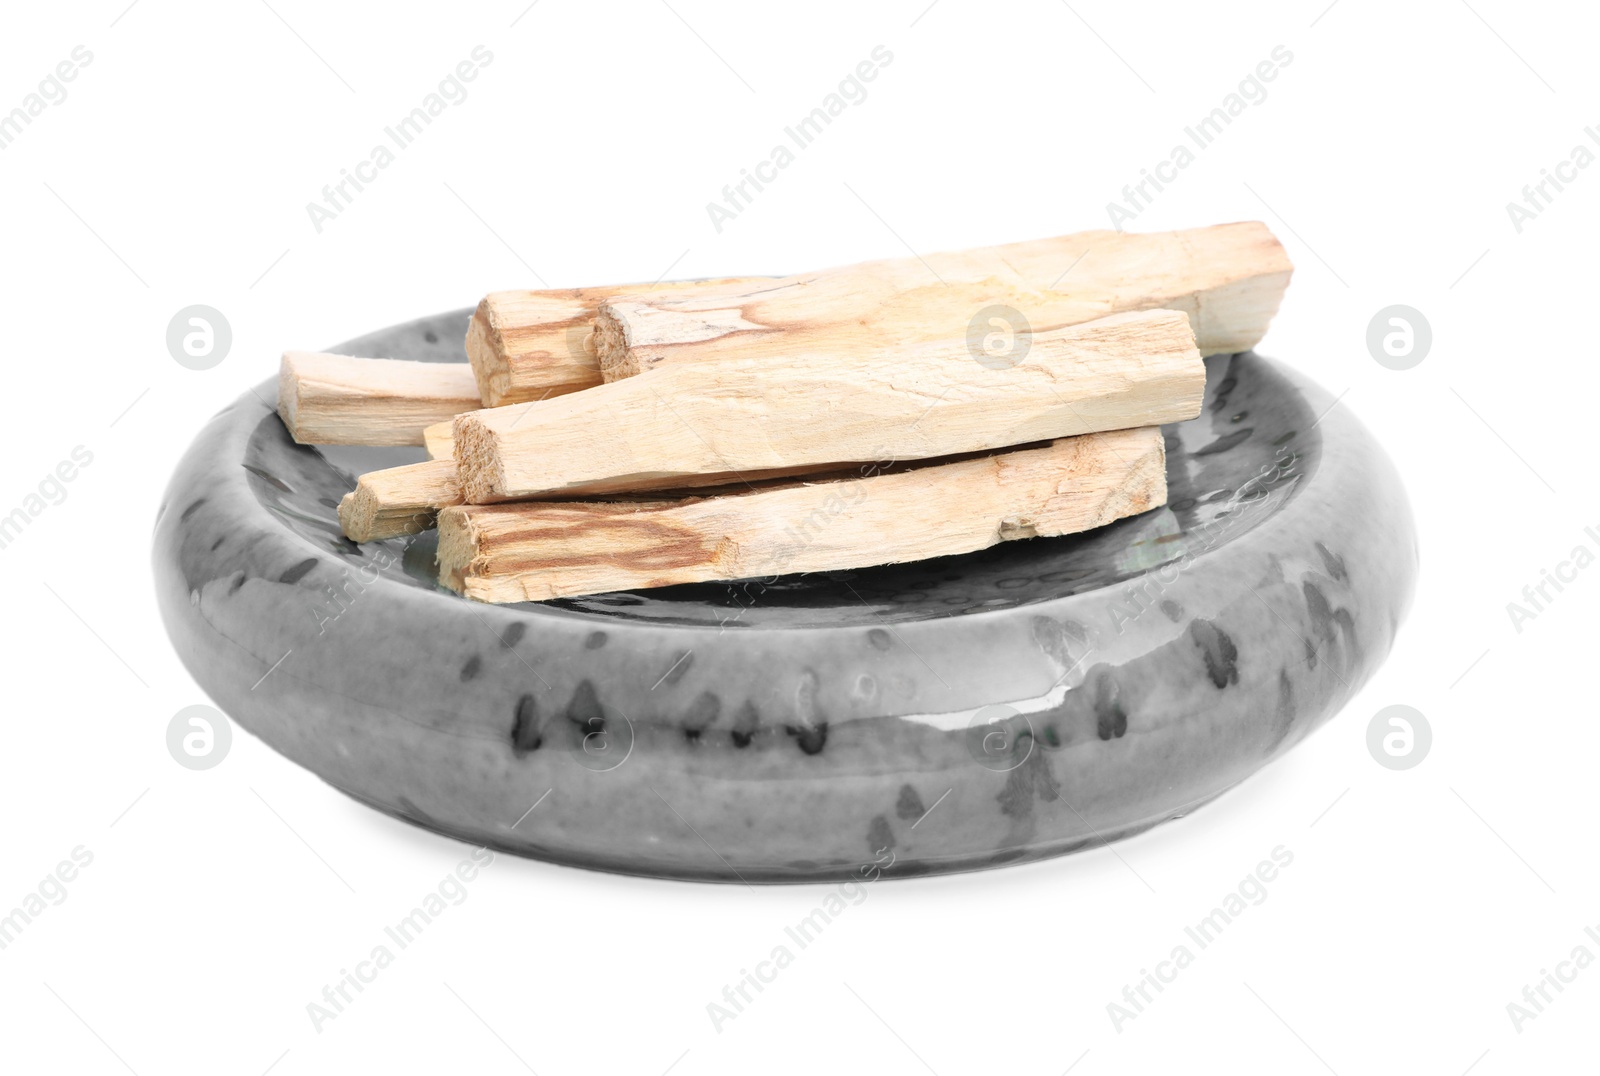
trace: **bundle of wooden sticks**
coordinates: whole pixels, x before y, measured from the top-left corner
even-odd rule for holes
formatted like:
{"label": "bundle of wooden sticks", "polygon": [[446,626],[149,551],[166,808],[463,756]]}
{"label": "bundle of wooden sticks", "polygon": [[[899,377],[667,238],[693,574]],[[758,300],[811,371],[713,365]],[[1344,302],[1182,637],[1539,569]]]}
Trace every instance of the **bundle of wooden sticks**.
{"label": "bundle of wooden sticks", "polygon": [[870,566],[968,552],[1005,540],[1081,532],[1166,503],[1162,425],[1198,416],[1204,389],[1203,355],[1248,350],[1261,339],[1284,294],[1293,267],[1266,226],[1254,222],[1159,234],[1095,232],[968,251],[856,265],[796,276],[488,294],[467,326],[468,366],[295,352],[283,355],[278,412],[298,443],[426,446],[429,461],[364,474],[338,508],[344,533],[361,543],[437,528],[440,582],[474,600],[514,602],[674,584]]}

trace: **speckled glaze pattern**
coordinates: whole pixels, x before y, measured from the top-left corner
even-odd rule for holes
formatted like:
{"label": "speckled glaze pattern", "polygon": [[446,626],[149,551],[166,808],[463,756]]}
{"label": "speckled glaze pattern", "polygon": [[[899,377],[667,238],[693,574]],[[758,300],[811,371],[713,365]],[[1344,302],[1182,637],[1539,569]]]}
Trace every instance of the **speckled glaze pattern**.
{"label": "speckled glaze pattern", "polygon": [[[549,861],[618,872],[729,882],[800,882],[969,870],[1054,856],[1135,834],[1207,802],[1290,748],[1338,711],[1388,653],[1414,588],[1418,549],[1400,478],[1369,433],[1325,392],[1287,368],[1249,353],[1210,358],[1203,416],[1167,429],[1169,505],[1084,536],[1009,542],[980,553],[892,567],[494,607],[468,602],[435,586],[431,537],[357,545],[340,535],[335,508],[361,471],[421,458],[420,450],[297,447],[270,408],[272,382],[242,397],[206,424],[180,463],[158,513],[153,553],[160,608],[173,643],[199,684],[238,724],[349,795],[411,823],[466,841]],[[399,325],[332,349],[348,353],[460,362],[467,310]]]}

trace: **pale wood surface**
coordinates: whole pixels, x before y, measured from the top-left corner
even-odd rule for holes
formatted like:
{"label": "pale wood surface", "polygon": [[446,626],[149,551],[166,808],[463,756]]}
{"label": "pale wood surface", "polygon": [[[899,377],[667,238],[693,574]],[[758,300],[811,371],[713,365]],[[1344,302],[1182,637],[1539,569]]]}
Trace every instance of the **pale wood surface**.
{"label": "pale wood surface", "polygon": [[[360,476],[356,489],[342,498],[337,510],[344,535],[357,542],[381,540],[431,529],[438,509],[463,503],[455,462],[448,454],[441,458],[369,472]],[[905,465],[875,464],[828,464],[751,473],[743,476],[716,474],[685,476],[672,487],[673,493],[710,489],[733,494],[790,482],[797,476],[842,477],[864,467],[883,472],[904,469]],[[602,486],[589,492],[629,500],[662,497],[660,492],[640,493],[637,487],[610,489]]]}
{"label": "pale wood surface", "polygon": [[628,503],[559,502],[450,507],[440,511],[438,559],[441,583],[475,600],[513,602],[694,582],[750,578],[905,562],[978,550],[1005,540],[1080,532],[1162,505],[1166,498],[1164,447],[1160,429],[1148,427],[1060,439],[1045,446],[894,473],[780,487],[728,496]]}
{"label": "pale wood surface", "polygon": [[283,353],[280,369],[278,412],[297,443],[390,446],[423,444],[423,428],[483,406],[470,368],[460,363],[430,363],[293,351]]}
{"label": "pale wood surface", "polygon": [[423,432],[423,442],[430,460],[449,459],[453,457],[453,419],[427,426]]}
{"label": "pale wood surface", "polygon": [[[618,295],[602,301],[593,344],[606,381],[665,365],[722,360],[766,360],[778,371],[794,354],[827,351],[866,363],[885,347],[964,336],[981,309],[1000,304],[1020,312],[1035,334],[1121,312],[1162,308],[1188,313],[1201,354],[1246,351],[1261,340],[1289,282],[1292,267],[1280,243],[1261,222],[1247,222],[1174,232],[1141,234],[1100,231],[964,251],[867,263],[749,284]],[[982,319],[983,333],[1004,324]]]}
{"label": "pale wood surface", "polygon": [[[748,486],[783,478],[841,472],[854,469],[855,463],[826,462],[742,473],[716,472],[697,474],[676,474],[653,477],[629,476],[614,480],[591,481],[574,490],[550,491],[541,494],[529,494],[530,497],[602,496],[644,491],[685,490],[732,485]],[[426,450],[432,460],[454,460],[453,420],[428,427],[424,432]]]}
{"label": "pale wood surface", "polygon": [[1033,336],[1025,360],[1009,369],[980,366],[962,338],[879,355],[868,365],[830,355],[788,357],[779,376],[763,361],[676,365],[546,401],[473,412],[455,419],[454,447],[466,502],[485,503],[554,494],[580,496],[617,489],[682,486],[687,475],[733,475],[850,460],[914,460],[986,450],[1098,431],[1156,425],[1192,418],[1200,412],[1205,374],[1184,314],[1165,310],[1122,314]]}
{"label": "pale wood surface", "polygon": [[341,526],[346,536],[357,542],[367,542],[421,532],[434,526],[435,514],[440,507],[462,503],[454,460],[442,459],[374,471],[360,476],[356,489],[342,498],[338,510]]}
{"label": "pale wood surface", "polygon": [[755,283],[752,278],[725,278],[699,282],[653,283],[557,290],[515,290],[490,293],[480,303],[469,323],[465,347],[483,405],[491,406],[530,401],[565,394],[602,383],[597,360],[587,342],[600,302],[614,295],[745,286]]}

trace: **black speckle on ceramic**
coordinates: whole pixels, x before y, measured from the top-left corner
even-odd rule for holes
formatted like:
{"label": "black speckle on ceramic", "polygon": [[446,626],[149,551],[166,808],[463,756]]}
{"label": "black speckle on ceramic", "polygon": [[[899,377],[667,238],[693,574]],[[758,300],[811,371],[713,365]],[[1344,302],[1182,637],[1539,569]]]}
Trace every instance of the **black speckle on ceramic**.
{"label": "black speckle on ceramic", "polygon": [[1189,633],[1202,654],[1207,674],[1214,686],[1220,690],[1238,682],[1237,658],[1238,654],[1236,646],[1226,632],[1206,620],[1196,619],[1189,623]]}
{"label": "black speckle on ceramic", "polygon": [[[984,868],[1094,848],[1195,810],[1306,737],[1358,690],[1389,651],[1414,587],[1417,545],[1404,493],[1390,462],[1350,412],[1293,371],[1250,353],[1210,358],[1203,416],[1167,429],[1169,506],[1085,535],[1009,542],[976,554],[881,568],[621,593],[518,606],[476,606],[435,585],[433,534],[359,546],[342,537],[333,507],[362,471],[421,459],[421,450],[295,446],[269,407],[270,382],[220,413],[202,429],[173,476],[156,528],[154,558],[162,617],[180,655],[204,690],[247,730],[357,799],[416,825],[509,852],[597,869],[719,881],[811,881],[862,877],[892,848],[884,878]],[[334,347],[340,352],[459,363],[468,311],[422,319]],[[1004,767],[975,758],[968,724],[988,706],[1006,715]]]}
{"label": "black speckle on ceramic", "polygon": [[918,794],[913,786],[907,784],[902,786],[896,803],[896,814],[900,819],[914,821],[921,818],[926,812],[926,808]]}
{"label": "black speckle on ceramic", "polygon": [[537,701],[532,695],[523,695],[517,701],[510,737],[513,754],[517,757],[525,757],[527,753],[541,747],[543,740],[542,731],[539,723]]}
{"label": "black speckle on ceramic", "polygon": [[294,565],[282,573],[277,580],[281,583],[294,584],[307,575],[317,567],[318,561],[314,558],[308,558]]}

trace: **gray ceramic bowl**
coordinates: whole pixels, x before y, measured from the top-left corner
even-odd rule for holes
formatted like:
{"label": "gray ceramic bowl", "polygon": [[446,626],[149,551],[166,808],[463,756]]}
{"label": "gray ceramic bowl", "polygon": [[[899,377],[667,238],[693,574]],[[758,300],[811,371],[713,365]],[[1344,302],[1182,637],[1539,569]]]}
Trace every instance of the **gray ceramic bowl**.
{"label": "gray ceramic bowl", "polygon": [[[1040,859],[1131,835],[1204,804],[1298,742],[1340,709],[1388,653],[1413,589],[1418,556],[1409,508],[1392,464],[1348,410],[1291,370],[1250,353],[1210,358],[1203,417],[1168,429],[1169,506],[1083,536],[1009,542],[981,553],[892,567],[494,607],[468,602],[434,585],[431,536],[358,546],[341,536],[334,508],[362,470],[420,459],[420,450],[319,449],[293,444],[271,408],[273,382],[245,395],[205,425],[178,467],[158,516],[154,556],[160,607],[175,647],[198,682],[237,723],[351,796],[423,828],[516,854],[603,870],[719,881],[771,882],[911,876]],[[463,361],[464,310],[385,329],[332,350],[431,361]]]}

